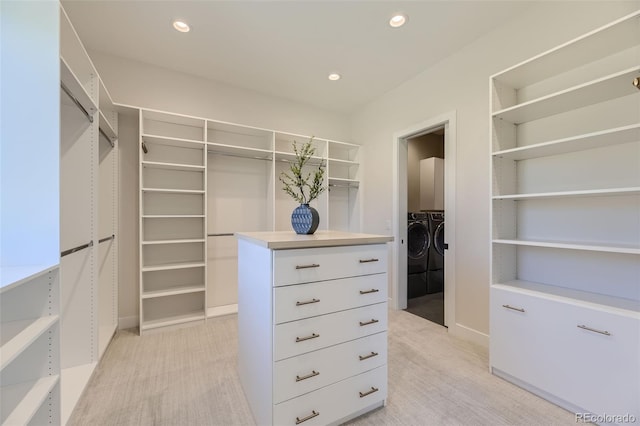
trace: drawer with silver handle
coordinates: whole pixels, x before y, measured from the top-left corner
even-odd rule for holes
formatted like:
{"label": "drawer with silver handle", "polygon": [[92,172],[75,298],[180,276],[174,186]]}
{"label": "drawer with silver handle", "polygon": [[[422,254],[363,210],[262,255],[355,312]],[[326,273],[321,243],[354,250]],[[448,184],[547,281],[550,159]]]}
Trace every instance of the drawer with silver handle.
{"label": "drawer with silver handle", "polygon": [[274,315],[276,324],[325,314],[357,307],[379,303],[387,301],[387,288],[388,284],[387,273],[362,276],[289,286],[274,287]]}
{"label": "drawer with silver handle", "polygon": [[274,363],[274,398],[274,402],[278,403],[298,396],[383,365],[387,363],[387,332],[383,332],[329,347],[316,351],[285,359]]}
{"label": "drawer with silver handle", "polygon": [[328,247],[285,250],[278,250],[274,252],[274,286],[280,286],[320,281],[364,275],[383,273],[387,272],[387,258],[388,254],[386,244]]}
{"label": "drawer with silver handle", "polygon": [[305,426],[322,425],[337,423],[353,413],[377,404],[381,404],[387,398],[387,364],[379,367],[295,398],[274,405],[273,416],[273,424],[281,426],[301,424]]}
{"label": "drawer with silver handle", "polygon": [[274,360],[276,361],[351,340],[377,333],[387,330],[387,302],[376,304],[295,321],[274,325]]}

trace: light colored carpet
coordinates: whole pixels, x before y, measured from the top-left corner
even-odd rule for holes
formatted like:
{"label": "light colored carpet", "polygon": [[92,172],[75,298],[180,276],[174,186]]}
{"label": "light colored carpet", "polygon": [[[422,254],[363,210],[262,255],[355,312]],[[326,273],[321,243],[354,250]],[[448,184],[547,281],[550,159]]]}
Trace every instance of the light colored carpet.
{"label": "light colored carpet", "polygon": [[[237,376],[237,317],[230,316],[209,320],[207,324],[140,337],[135,330],[118,331],[69,421],[69,425],[254,425],[253,420]],[[488,355],[485,349],[449,336],[445,328],[403,311],[389,311],[389,394],[387,406],[351,421],[352,425],[564,425],[576,424],[572,414],[490,374],[488,370]]]}

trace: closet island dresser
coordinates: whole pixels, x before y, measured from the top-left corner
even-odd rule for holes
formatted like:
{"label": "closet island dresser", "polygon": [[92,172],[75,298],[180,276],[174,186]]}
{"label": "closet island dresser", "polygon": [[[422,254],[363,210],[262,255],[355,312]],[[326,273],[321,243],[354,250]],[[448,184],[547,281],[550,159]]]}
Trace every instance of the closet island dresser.
{"label": "closet island dresser", "polygon": [[292,232],[270,232],[238,233],[238,304],[239,372],[242,385],[256,422],[261,425],[320,425],[340,423],[383,405],[387,396],[387,243],[394,237],[320,230],[313,235],[297,235]]}

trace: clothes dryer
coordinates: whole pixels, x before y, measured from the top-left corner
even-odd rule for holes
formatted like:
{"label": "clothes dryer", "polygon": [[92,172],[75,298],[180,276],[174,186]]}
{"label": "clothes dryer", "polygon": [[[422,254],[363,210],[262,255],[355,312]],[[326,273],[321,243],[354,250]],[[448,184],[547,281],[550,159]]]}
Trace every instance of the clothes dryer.
{"label": "clothes dryer", "polygon": [[428,256],[432,239],[430,234],[427,214],[422,212],[408,213],[407,246],[407,269],[408,275],[407,286],[407,298],[414,298],[427,294],[427,286],[426,277],[428,266]]}

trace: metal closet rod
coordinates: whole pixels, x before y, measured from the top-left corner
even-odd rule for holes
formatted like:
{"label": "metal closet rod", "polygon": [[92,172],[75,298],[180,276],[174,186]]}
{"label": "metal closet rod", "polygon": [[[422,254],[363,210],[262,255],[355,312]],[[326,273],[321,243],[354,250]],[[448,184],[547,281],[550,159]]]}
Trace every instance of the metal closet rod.
{"label": "metal closet rod", "polygon": [[267,157],[247,156],[236,154],[229,153],[218,151],[211,150],[207,150],[207,152],[213,154],[217,155],[233,157],[244,158],[260,160],[266,160],[271,161],[271,158]]}
{"label": "metal closet rod", "polygon": [[87,118],[89,122],[93,123],[93,118],[86,110],[83,106],[72,93],[66,86],[62,81],[60,84],[62,89]]}
{"label": "metal closet rod", "polygon": [[111,236],[103,238],[98,241],[98,244],[111,240],[114,240],[115,238],[115,234],[112,234]]}
{"label": "metal closet rod", "polygon": [[103,129],[99,127],[99,133],[103,135],[107,140],[110,144],[112,148],[116,146],[109,136],[105,133]]}
{"label": "metal closet rod", "polygon": [[92,240],[87,243],[61,252],[61,257],[67,256],[68,255],[79,251],[93,246],[93,240]]}
{"label": "metal closet rod", "polygon": [[327,186],[332,187],[336,187],[353,188],[358,188],[358,186],[351,185],[347,184],[330,184]]}
{"label": "metal closet rod", "polygon": [[210,233],[212,234],[207,234],[208,237],[213,237],[230,236],[234,236],[234,233]]}

